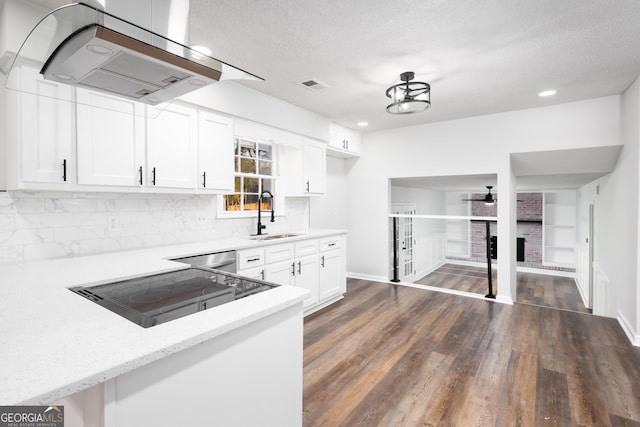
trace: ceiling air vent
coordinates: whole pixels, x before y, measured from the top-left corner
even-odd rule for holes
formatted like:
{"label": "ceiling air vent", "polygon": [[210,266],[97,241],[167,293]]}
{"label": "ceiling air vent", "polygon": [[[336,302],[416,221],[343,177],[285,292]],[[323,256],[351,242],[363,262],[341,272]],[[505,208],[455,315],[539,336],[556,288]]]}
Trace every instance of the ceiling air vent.
{"label": "ceiling air vent", "polygon": [[304,87],[313,91],[318,91],[323,89],[330,88],[330,86],[314,78],[310,78],[312,79],[308,79],[298,82],[298,84]]}

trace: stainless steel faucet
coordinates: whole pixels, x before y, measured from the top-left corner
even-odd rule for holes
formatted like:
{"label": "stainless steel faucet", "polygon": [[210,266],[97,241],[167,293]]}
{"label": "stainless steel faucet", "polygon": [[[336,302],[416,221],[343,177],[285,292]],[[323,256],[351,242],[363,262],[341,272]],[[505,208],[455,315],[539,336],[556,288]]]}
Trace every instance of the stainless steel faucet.
{"label": "stainless steel faucet", "polygon": [[266,228],[266,225],[263,225],[261,221],[262,205],[263,197],[266,193],[271,199],[271,217],[270,222],[275,222],[274,213],[274,197],[272,193],[268,190],[264,190],[260,195],[258,199],[258,214],[257,231],[257,235],[262,235],[262,230]]}

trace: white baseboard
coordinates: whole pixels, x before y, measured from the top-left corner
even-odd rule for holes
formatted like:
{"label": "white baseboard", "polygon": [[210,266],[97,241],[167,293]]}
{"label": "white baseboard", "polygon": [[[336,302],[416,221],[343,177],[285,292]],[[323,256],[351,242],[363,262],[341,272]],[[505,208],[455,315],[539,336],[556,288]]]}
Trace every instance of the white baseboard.
{"label": "white baseboard", "polygon": [[391,280],[386,277],[382,276],[376,276],[357,273],[347,272],[346,275],[349,279],[350,278],[380,282],[391,282],[389,281]]}
{"label": "white baseboard", "polygon": [[513,305],[514,303],[513,299],[511,297],[507,297],[499,295],[498,296],[497,294],[496,299],[497,302],[509,305]]}
{"label": "white baseboard", "polygon": [[624,315],[619,311],[618,312],[617,319],[623,330],[627,336],[633,346],[640,347],[640,336],[635,329],[632,324],[628,322]]}
{"label": "white baseboard", "polygon": [[[470,261],[460,260],[446,259],[445,262],[446,264],[450,264],[475,267],[482,268],[486,268],[488,263],[484,262]],[[492,269],[497,269],[497,264],[493,263],[492,264]]]}
{"label": "white baseboard", "polygon": [[516,269],[517,272],[530,273],[535,274],[555,276],[560,277],[575,278],[575,273],[573,272],[561,271],[555,270],[541,269],[529,267],[521,267],[517,266]]}

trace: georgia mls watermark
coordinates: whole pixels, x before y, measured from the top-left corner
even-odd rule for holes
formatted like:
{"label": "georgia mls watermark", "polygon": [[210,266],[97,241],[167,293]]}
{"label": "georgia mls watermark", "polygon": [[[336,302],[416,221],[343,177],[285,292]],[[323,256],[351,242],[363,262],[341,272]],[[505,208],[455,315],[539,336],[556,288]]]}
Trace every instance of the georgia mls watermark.
{"label": "georgia mls watermark", "polygon": [[64,427],[64,406],[0,406],[0,427]]}

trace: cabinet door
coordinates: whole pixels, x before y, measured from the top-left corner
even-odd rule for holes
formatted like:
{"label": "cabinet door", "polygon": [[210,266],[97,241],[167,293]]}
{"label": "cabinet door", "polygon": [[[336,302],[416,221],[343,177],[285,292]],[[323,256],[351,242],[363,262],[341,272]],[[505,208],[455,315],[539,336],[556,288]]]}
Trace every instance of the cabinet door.
{"label": "cabinet door", "polygon": [[265,279],[266,281],[281,285],[293,285],[293,273],[293,269],[295,265],[292,260],[268,265],[265,268]]}
{"label": "cabinet door", "polygon": [[335,123],[330,123],[329,146],[337,149],[344,150],[345,148],[345,138],[344,127]]}
{"label": "cabinet door", "polygon": [[232,120],[207,112],[200,111],[198,114],[199,118],[198,135],[199,180],[198,187],[203,189],[230,192],[234,191],[234,171],[233,167],[234,155]]}
{"label": "cabinet door", "polygon": [[306,257],[295,259],[295,286],[309,290],[311,293],[303,302],[303,308],[307,308],[317,303],[318,302],[319,288],[318,290],[319,279],[318,264],[319,264],[317,255],[311,255]]}
{"label": "cabinet door", "polygon": [[345,293],[346,281],[343,265],[343,252],[338,250],[330,251],[320,255],[319,292],[319,299],[320,301]]}
{"label": "cabinet door", "polygon": [[129,186],[143,186],[145,129],[144,104],[80,88],[77,91],[77,132],[78,184]]}
{"label": "cabinet door", "polygon": [[324,194],[326,191],[326,145],[322,142],[305,139],[304,148],[304,178],[305,192],[308,194]]}
{"label": "cabinet door", "polygon": [[63,183],[75,180],[74,131],[74,89],[67,85],[60,84],[42,79],[37,70],[23,65],[20,71],[20,83],[22,91],[19,96],[19,131],[19,140],[21,151],[20,161],[22,181],[44,183]]}
{"label": "cabinet door", "polygon": [[197,110],[192,108],[178,105],[170,105],[154,117],[147,117],[148,136],[147,141],[147,152],[150,186],[177,188],[197,188],[197,173],[198,155],[197,151],[198,133],[198,121]]}
{"label": "cabinet door", "polygon": [[258,280],[266,280],[265,269],[261,266],[257,267],[244,269],[239,269],[237,272],[238,275],[251,279]]}
{"label": "cabinet door", "polygon": [[345,127],[345,150],[355,153],[359,153],[360,149],[360,137],[361,139],[360,133],[354,130]]}

